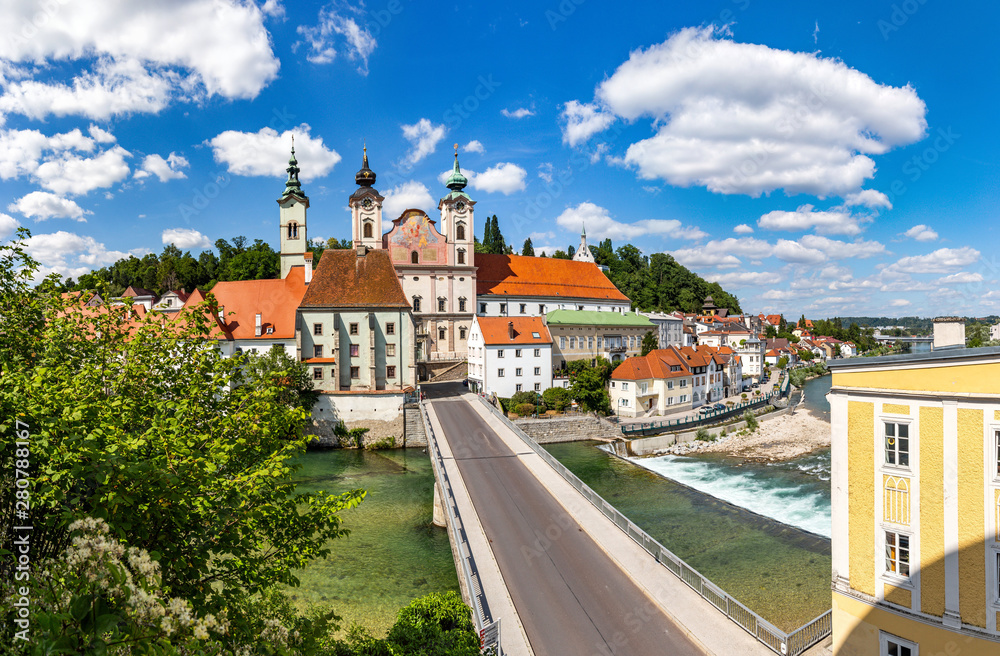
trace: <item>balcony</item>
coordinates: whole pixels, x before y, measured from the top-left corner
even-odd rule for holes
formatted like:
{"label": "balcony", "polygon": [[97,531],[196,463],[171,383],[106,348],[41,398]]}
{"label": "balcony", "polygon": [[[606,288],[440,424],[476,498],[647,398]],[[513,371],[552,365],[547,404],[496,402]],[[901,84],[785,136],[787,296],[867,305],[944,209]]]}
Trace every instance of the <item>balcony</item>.
{"label": "balcony", "polygon": [[627,349],[625,346],[610,346],[606,348],[607,352],[612,353],[625,353]]}

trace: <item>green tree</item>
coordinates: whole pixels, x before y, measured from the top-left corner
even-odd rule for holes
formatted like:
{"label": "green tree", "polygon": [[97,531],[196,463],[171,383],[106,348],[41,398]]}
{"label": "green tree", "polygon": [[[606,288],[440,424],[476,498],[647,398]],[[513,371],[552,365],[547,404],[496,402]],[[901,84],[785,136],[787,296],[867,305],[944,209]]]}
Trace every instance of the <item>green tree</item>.
{"label": "green tree", "polygon": [[571,394],[584,410],[610,414],[610,398],[605,386],[605,381],[598,368],[587,367],[579,371],[573,379]]}
{"label": "green tree", "polygon": [[990,340],[989,326],[979,322],[972,322],[966,326],[966,345],[970,348],[974,348],[986,345]]}
{"label": "green tree", "polygon": [[542,399],[547,408],[557,411],[562,411],[570,405],[571,399],[570,391],[562,387],[552,387],[542,392]]}
{"label": "green tree", "polygon": [[645,356],[650,352],[659,348],[657,336],[651,331],[647,331],[643,337],[641,347],[641,356]]}
{"label": "green tree", "polygon": [[777,361],[777,365],[779,369],[784,369],[787,365],[789,360],[788,356],[783,356]]}
{"label": "green tree", "polygon": [[535,254],[531,238],[530,237],[525,240],[523,245],[521,255],[526,256],[534,256]]}

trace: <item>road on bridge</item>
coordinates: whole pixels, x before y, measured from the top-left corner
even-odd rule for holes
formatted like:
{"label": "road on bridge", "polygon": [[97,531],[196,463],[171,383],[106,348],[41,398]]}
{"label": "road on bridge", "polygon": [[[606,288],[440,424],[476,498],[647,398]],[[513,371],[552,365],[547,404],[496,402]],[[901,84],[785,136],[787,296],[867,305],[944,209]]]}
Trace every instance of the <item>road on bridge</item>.
{"label": "road on bridge", "polygon": [[654,603],[590,537],[465,400],[453,397],[431,401],[459,468],[534,653],[538,656],[569,654],[580,656],[641,655],[701,656],[705,654],[672,619],[665,615]]}

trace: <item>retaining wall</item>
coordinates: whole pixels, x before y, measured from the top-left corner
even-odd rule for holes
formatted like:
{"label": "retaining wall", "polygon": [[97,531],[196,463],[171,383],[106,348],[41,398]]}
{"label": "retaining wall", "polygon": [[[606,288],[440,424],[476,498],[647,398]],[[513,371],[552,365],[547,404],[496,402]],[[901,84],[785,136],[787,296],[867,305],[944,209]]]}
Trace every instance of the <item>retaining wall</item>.
{"label": "retaining wall", "polygon": [[570,417],[556,417],[545,419],[519,419],[512,422],[538,443],[550,443],[589,440],[595,439],[603,441],[621,439],[621,432],[616,425],[604,419],[593,416],[582,415]]}

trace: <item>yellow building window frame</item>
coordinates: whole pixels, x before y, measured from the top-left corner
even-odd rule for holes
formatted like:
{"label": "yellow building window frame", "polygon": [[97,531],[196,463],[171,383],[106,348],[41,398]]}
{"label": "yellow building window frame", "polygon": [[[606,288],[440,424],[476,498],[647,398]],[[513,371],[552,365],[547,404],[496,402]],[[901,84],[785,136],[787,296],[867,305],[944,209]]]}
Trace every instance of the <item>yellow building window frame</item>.
{"label": "yellow building window frame", "polygon": [[884,476],[884,498],[883,513],[884,521],[906,526],[910,526],[910,480],[904,477]]}

